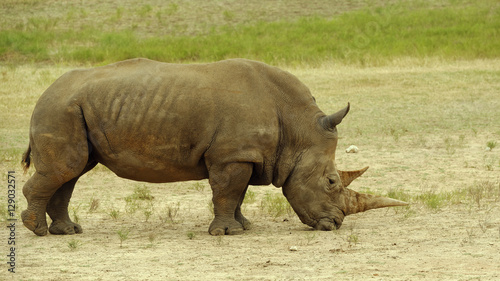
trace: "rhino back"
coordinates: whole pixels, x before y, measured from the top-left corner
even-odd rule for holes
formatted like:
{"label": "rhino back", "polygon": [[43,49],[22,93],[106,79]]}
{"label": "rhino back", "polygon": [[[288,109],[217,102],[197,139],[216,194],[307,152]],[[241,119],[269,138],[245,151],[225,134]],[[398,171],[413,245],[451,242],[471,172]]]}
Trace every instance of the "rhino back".
{"label": "rhino back", "polygon": [[[68,107],[78,106],[81,110],[93,156],[121,177],[152,182],[164,182],[207,178],[210,165],[217,162],[246,161],[255,163],[261,173],[266,173],[266,178],[270,178],[279,135],[279,128],[275,102],[260,74],[245,62],[229,61],[211,64],[188,65],[166,64],[143,59],[136,59],[94,69],[73,71],[58,79],[42,96],[37,105],[38,112],[49,112],[53,117],[56,111],[66,111]],[[32,127],[43,126],[45,122],[33,120]]]}

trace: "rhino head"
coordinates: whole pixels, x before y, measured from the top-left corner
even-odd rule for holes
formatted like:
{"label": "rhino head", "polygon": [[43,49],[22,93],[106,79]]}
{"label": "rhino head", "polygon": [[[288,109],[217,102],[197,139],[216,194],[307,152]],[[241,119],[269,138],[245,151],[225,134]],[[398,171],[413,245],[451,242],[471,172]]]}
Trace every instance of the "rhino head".
{"label": "rhino head", "polygon": [[350,183],[365,172],[369,167],[356,171],[345,171],[337,170],[334,160],[338,137],[336,127],[349,111],[349,106],[332,115],[324,115],[317,118],[317,127],[310,136],[310,143],[300,152],[293,170],[284,184],[282,189],[285,196],[302,222],[318,230],[331,230],[340,227],[345,216],[372,209],[394,206],[403,206],[408,204],[398,200],[359,193],[347,188]]}

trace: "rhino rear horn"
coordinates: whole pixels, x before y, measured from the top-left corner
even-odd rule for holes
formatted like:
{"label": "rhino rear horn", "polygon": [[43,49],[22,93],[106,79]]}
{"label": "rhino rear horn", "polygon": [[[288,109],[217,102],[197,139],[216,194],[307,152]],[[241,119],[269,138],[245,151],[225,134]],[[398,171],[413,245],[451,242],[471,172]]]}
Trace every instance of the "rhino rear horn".
{"label": "rhino rear horn", "polygon": [[343,109],[333,114],[325,116],[321,119],[321,123],[323,127],[327,130],[331,130],[335,128],[337,125],[341,123],[342,119],[346,116],[349,111],[350,107],[350,103],[348,103],[348,105]]}
{"label": "rhino rear horn", "polygon": [[338,170],[339,175],[341,180],[344,187],[346,187],[354,180],[363,174],[369,167],[368,166],[360,170],[352,171],[344,171]]}

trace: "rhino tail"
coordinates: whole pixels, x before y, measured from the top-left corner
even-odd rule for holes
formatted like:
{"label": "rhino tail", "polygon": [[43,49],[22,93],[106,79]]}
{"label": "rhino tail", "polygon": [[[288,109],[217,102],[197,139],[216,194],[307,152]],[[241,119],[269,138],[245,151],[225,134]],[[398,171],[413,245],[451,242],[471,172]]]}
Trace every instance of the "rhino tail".
{"label": "rhino tail", "polygon": [[26,174],[30,166],[31,162],[31,146],[29,145],[28,149],[25,151],[22,157],[21,165],[22,165],[24,172],[24,174]]}

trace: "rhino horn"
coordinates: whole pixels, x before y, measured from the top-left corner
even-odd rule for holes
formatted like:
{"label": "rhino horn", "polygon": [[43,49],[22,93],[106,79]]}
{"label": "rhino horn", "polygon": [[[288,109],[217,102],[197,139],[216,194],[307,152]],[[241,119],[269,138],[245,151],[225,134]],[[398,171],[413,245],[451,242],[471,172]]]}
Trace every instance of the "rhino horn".
{"label": "rhino horn", "polygon": [[339,175],[341,180],[344,187],[346,187],[354,180],[363,174],[369,167],[368,166],[360,170],[352,171],[342,171],[338,170]]}
{"label": "rhino horn", "polygon": [[349,111],[350,107],[350,103],[348,103],[348,105],[343,109],[333,114],[325,116],[321,119],[321,123],[324,128],[328,130],[331,130],[341,123],[342,119],[346,116]]}
{"label": "rhino horn", "polygon": [[349,189],[345,189],[348,191],[348,195],[347,210],[346,215],[348,215],[373,209],[388,207],[400,206],[404,206],[408,205],[408,203],[395,199],[359,193]]}

